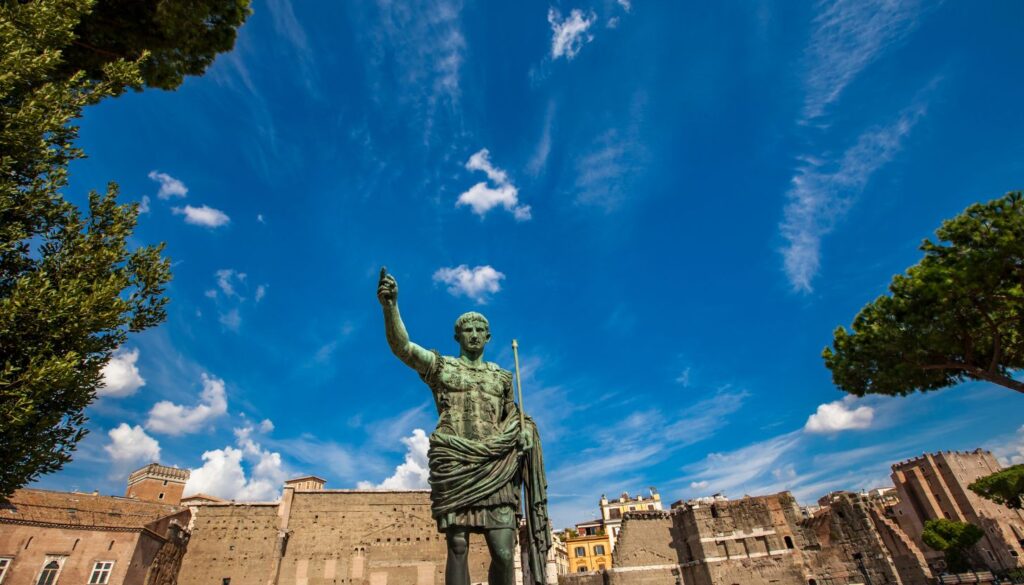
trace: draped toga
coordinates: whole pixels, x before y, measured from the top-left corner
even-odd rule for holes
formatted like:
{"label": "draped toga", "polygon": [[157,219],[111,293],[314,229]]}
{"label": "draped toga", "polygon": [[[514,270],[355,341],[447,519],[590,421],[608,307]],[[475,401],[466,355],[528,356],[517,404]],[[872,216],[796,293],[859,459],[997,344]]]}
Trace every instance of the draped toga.
{"label": "draped toga", "polygon": [[536,582],[543,583],[547,551],[550,547],[550,533],[546,502],[546,486],[539,437],[532,420],[526,418],[528,431],[532,433],[534,446],[524,457],[519,447],[520,413],[513,399],[512,374],[491,362],[477,365],[456,358],[444,356],[435,351],[432,367],[421,377],[432,390],[439,417],[437,427],[431,436],[428,452],[432,513],[441,533],[454,526],[474,532],[500,528],[518,529],[520,489],[526,488],[527,525],[530,530],[529,546],[530,568]]}

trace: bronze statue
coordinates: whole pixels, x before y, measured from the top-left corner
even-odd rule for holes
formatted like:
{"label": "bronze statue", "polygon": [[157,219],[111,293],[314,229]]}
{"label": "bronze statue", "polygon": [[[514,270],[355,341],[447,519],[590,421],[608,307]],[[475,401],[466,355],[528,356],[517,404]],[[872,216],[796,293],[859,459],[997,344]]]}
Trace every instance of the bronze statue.
{"label": "bronze statue", "polygon": [[546,505],[546,487],[539,438],[533,421],[521,413],[513,398],[513,378],[511,372],[483,359],[484,349],[491,337],[487,318],[473,311],[460,316],[455,323],[455,339],[461,348],[459,357],[445,356],[412,343],[399,313],[397,281],[382,267],[377,292],[383,310],[387,340],[393,353],[405,364],[416,371],[432,391],[439,418],[428,449],[432,510],[439,531],[445,534],[448,550],[445,578],[446,585],[470,585],[467,555],[470,533],[483,533],[492,558],[488,578],[489,585],[514,585],[515,535],[519,525],[520,491],[525,491],[527,542],[522,543],[529,556],[528,573],[534,582],[543,584],[547,550],[551,547]]}

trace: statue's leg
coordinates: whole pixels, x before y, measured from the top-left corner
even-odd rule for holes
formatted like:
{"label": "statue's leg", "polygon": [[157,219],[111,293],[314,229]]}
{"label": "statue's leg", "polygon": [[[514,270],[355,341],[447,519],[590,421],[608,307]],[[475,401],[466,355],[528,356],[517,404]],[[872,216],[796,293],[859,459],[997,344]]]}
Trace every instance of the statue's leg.
{"label": "statue's leg", "polygon": [[446,532],[446,537],[448,552],[445,573],[445,585],[470,585],[470,580],[468,564],[469,531],[455,527],[449,527]]}
{"label": "statue's leg", "polygon": [[485,536],[491,556],[491,563],[489,571],[489,585],[514,585],[515,579],[514,565],[515,543],[515,532],[512,528],[487,529]]}

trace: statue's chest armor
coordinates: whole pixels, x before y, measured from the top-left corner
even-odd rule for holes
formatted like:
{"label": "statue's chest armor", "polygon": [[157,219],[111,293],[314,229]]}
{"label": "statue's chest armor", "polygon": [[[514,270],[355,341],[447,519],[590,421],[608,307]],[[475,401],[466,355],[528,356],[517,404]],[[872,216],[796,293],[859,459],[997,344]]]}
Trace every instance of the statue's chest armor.
{"label": "statue's chest armor", "polygon": [[439,412],[440,416],[438,428],[446,432],[473,439],[481,439],[495,433],[501,420],[503,396],[505,391],[504,379],[500,371],[486,368],[472,368],[454,360],[446,364],[439,374],[437,387]]}

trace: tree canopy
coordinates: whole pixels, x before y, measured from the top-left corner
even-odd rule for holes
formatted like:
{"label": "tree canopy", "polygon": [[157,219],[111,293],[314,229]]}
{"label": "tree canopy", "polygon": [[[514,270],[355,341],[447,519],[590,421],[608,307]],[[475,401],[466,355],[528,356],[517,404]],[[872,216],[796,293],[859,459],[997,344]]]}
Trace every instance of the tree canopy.
{"label": "tree canopy", "polygon": [[968,486],[972,491],[985,498],[1012,509],[1024,509],[1024,464],[1018,464],[981,478],[977,479]]}
{"label": "tree canopy", "polygon": [[945,519],[928,520],[925,524],[922,539],[926,545],[936,550],[943,551],[948,571],[955,573],[965,572],[971,569],[971,563],[970,548],[985,535],[982,530],[973,524]]}
{"label": "tree canopy", "polygon": [[892,279],[888,293],[867,304],[854,319],[851,330],[836,328],[832,347],[824,349],[823,356],[837,386],[853,395],[875,394],[898,395],[944,388],[971,379],[991,382],[1024,393],[1024,383],[1014,378],[1013,372],[1024,367],[1024,198],[1020,192],[1012,192],[996,200],[973,205],[955,218],[945,221],[937,231],[938,243],[926,239],[920,248],[925,254],[920,262]]}
{"label": "tree canopy", "polygon": [[165,89],[173,89],[179,86],[186,75],[201,75],[219,53],[229,51],[235,43],[237,28],[242,25],[250,13],[250,0],[95,0],[92,10],[81,18],[74,28],[74,38],[63,50],[63,62],[53,71],[59,75],[69,76],[82,70],[92,79],[102,79],[104,66],[117,60],[138,61],[145,53],[149,56],[140,63],[140,72],[145,85]]}
{"label": "tree canopy", "polygon": [[39,475],[60,469],[85,433],[83,409],[91,402],[102,377],[101,370],[129,334],[155,325],[165,319],[164,287],[170,278],[169,261],[161,257],[162,245],[130,248],[127,241],[135,226],[138,212],[136,204],[117,204],[117,185],[109,185],[105,194],[91,193],[86,215],[62,196],[69,162],[85,155],[74,143],[78,129],[70,122],[80,116],[84,107],[142,84],[138,63],[119,60],[104,64],[99,78],[80,72],[67,76],[54,75],[61,66],[62,52],[74,37],[74,29],[92,5],[89,0],[0,1],[0,323],[0,476],[0,501]]}

